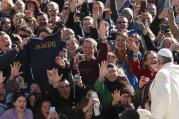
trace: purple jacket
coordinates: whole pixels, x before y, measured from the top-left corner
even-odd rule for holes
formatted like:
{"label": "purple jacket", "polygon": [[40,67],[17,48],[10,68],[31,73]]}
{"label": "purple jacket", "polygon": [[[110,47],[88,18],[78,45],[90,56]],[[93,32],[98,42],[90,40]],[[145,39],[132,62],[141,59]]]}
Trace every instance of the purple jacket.
{"label": "purple jacket", "polygon": [[[17,116],[16,112],[14,108],[13,108],[6,110],[0,117],[0,119],[19,119]],[[31,110],[30,109],[26,109],[25,111],[25,115],[24,119],[33,119],[33,115]]]}

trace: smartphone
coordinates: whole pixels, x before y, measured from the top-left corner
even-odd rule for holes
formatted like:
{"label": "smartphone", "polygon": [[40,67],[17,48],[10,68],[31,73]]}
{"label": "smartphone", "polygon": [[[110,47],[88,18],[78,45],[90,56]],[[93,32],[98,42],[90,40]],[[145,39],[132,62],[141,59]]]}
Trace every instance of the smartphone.
{"label": "smartphone", "polygon": [[141,12],[146,12],[147,5],[146,2],[142,1],[141,0],[140,8]]}
{"label": "smartphone", "polygon": [[50,112],[56,112],[56,111],[55,107],[50,107]]}
{"label": "smartphone", "polygon": [[91,97],[93,98],[97,98],[98,96],[96,92],[92,92],[94,93],[91,93]]}
{"label": "smartphone", "polygon": [[162,24],[161,27],[161,33],[165,33],[168,32],[169,26],[165,24]]}

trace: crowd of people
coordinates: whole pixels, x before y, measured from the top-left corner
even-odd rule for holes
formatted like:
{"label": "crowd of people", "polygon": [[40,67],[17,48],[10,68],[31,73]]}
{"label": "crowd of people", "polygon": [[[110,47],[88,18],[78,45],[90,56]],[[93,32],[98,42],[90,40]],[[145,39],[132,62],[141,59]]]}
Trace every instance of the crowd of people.
{"label": "crowd of people", "polygon": [[179,7],[178,0],[1,0],[0,3],[0,119],[178,119],[177,112],[179,108],[179,78],[179,64]]}

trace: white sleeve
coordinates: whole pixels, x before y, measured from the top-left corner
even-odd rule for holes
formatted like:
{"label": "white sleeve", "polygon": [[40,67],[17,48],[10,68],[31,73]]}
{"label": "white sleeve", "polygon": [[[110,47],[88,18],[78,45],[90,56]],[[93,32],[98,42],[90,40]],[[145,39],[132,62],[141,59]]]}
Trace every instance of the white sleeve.
{"label": "white sleeve", "polygon": [[151,107],[152,115],[154,119],[163,119],[167,110],[169,104],[170,96],[170,81],[167,76],[164,72],[158,72],[154,80],[155,81],[151,88]]}

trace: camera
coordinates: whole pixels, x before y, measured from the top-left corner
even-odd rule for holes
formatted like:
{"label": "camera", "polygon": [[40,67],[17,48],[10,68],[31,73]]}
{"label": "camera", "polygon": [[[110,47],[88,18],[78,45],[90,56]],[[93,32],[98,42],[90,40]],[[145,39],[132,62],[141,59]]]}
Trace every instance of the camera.
{"label": "camera", "polygon": [[74,80],[80,80],[81,78],[81,76],[77,74],[74,75]]}
{"label": "camera", "polygon": [[168,30],[170,30],[168,25],[164,24],[162,24],[161,27],[161,33],[165,33],[170,31]]}
{"label": "camera", "polygon": [[81,61],[85,61],[86,59],[86,54],[80,54],[79,59]]}

